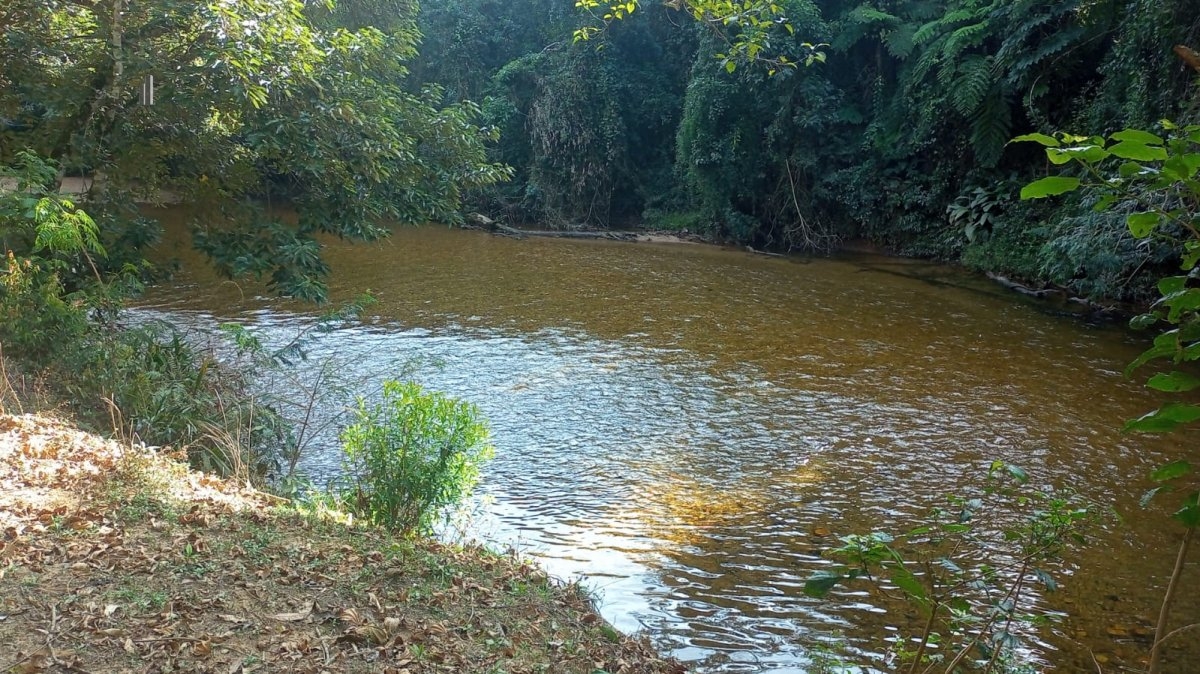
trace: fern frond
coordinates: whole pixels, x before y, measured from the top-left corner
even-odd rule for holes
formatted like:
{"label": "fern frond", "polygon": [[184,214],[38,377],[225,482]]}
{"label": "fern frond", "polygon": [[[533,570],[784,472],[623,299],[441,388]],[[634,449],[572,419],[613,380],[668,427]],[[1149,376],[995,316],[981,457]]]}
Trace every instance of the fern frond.
{"label": "fern frond", "polygon": [[956,110],[964,116],[971,116],[979,107],[991,90],[993,85],[992,64],[991,57],[972,55],[963,60],[957,67],[958,76],[955,80],[950,92],[952,102]]}
{"label": "fern frond", "polygon": [[925,21],[933,19],[941,14],[944,9],[944,4],[943,0],[911,0],[906,8],[905,15],[911,19]]}
{"label": "fern frond", "polygon": [[[1003,73],[1005,80],[1016,85],[1021,83],[1028,79],[1028,75],[1040,64],[1063,52],[1077,44],[1086,37],[1087,32],[1084,28],[1076,26],[1061,31],[1046,40],[1041,41],[1033,50],[1021,52],[1020,57],[1014,60],[1004,68],[1007,72]],[[1002,67],[998,60],[997,67]]]}
{"label": "fern frond", "polygon": [[927,22],[916,30],[913,36],[913,40],[915,44],[920,45],[927,44],[944,32],[944,27],[943,22],[939,20]]}
{"label": "fern frond", "polygon": [[893,57],[903,60],[908,58],[912,53],[915,48],[914,35],[917,28],[915,24],[901,24],[886,34],[884,38],[884,44],[888,51]]}
{"label": "fern frond", "polygon": [[952,60],[957,58],[959,54],[968,49],[977,46],[983,42],[987,35],[989,23],[985,21],[958,28],[949,36],[943,49],[943,55],[947,58]]}
{"label": "fern frond", "polygon": [[920,57],[916,61],[903,79],[906,86],[910,86],[925,79],[930,71],[939,61],[940,51],[936,49],[927,49],[921,53]]}
{"label": "fern frond", "polygon": [[[1058,52],[1057,47],[1050,51],[1050,43],[1057,41],[1064,32],[1069,32],[1077,36],[1087,32],[1076,24],[1070,23],[1078,4],[1077,0],[1054,3],[1032,3],[1032,8],[1025,3],[1015,3],[1006,10],[1007,36],[996,54],[997,64],[1014,64],[1020,61],[1036,63],[1044,59],[1044,54]],[[1038,14],[1028,14],[1032,10],[1037,10]]]}
{"label": "fern frond", "polygon": [[998,162],[1011,135],[1012,125],[1010,101],[1002,92],[994,88],[984,99],[971,123],[970,143],[978,163],[984,167],[994,167]]}
{"label": "fern frond", "polygon": [[978,16],[978,9],[961,9],[945,13],[939,22],[948,28],[952,25],[958,23],[977,20]]}
{"label": "fern frond", "polygon": [[847,19],[854,22],[866,24],[880,24],[889,25],[900,23],[900,18],[891,14],[882,11],[868,4],[862,4],[847,14]]}
{"label": "fern frond", "polygon": [[840,52],[844,52],[851,48],[868,34],[869,30],[869,26],[860,23],[849,21],[840,23],[840,30],[837,30],[835,36],[831,41],[831,45],[834,50]]}

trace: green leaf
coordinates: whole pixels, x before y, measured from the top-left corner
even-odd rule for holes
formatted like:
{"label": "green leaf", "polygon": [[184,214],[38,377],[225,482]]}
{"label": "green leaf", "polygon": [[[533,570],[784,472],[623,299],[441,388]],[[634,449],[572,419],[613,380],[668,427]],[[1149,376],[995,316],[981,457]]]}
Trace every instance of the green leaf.
{"label": "green leaf", "polygon": [[1028,473],[1016,465],[1006,464],[1005,469],[1019,484],[1026,484],[1029,479]]}
{"label": "green leaf", "polygon": [[1145,238],[1151,235],[1159,222],[1159,215],[1153,212],[1131,213],[1127,218],[1127,225],[1132,235],[1136,238]]}
{"label": "green leaf", "polygon": [[1200,492],[1192,492],[1185,501],[1184,506],[1174,513],[1172,517],[1186,526],[1186,527],[1193,528],[1200,526]]}
{"label": "green leaf", "polygon": [[1181,403],[1170,403],[1137,419],[1126,422],[1124,429],[1128,431],[1156,433],[1170,432],[1175,430],[1180,426],[1200,420],[1200,407],[1191,404]]}
{"label": "green leaf", "polygon": [[1030,133],[1013,138],[1009,143],[1022,142],[1035,142],[1050,148],[1056,148],[1061,146],[1061,142],[1053,137],[1045,134],[1037,133]]}
{"label": "green leaf", "polygon": [[1118,141],[1126,141],[1139,144],[1148,145],[1161,145],[1165,142],[1162,138],[1152,133],[1136,129],[1126,129],[1110,135],[1110,139]]}
{"label": "green leaf", "polygon": [[1153,313],[1143,313],[1131,319],[1129,323],[1130,328],[1136,330],[1143,330],[1153,326],[1160,320],[1160,315]]}
{"label": "green leaf", "polygon": [[1033,569],[1033,574],[1046,588],[1047,592],[1055,592],[1058,588],[1056,580],[1046,571],[1039,569]]}
{"label": "green leaf", "polygon": [[1187,276],[1173,276],[1163,278],[1159,280],[1157,287],[1161,295],[1168,296],[1180,292],[1186,288],[1187,280]]}
{"label": "green leaf", "polygon": [[1165,149],[1161,147],[1155,147],[1139,143],[1128,141],[1115,144],[1107,149],[1113,155],[1121,158],[1139,161],[1159,161],[1167,159],[1167,153]]}
{"label": "green leaf", "polygon": [[1121,164],[1118,170],[1119,174],[1122,178],[1130,178],[1142,173],[1145,169],[1145,167],[1137,162],[1128,161]]}
{"label": "green leaf", "polygon": [[823,598],[831,591],[833,587],[843,580],[844,576],[839,573],[828,571],[817,571],[805,581],[804,591],[807,596],[818,598]]}
{"label": "green leaf", "polygon": [[1200,243],[1192,238],[1184,242],[1184,253],[1181,259],[1180,268],[1186,270],[1190,270],[1194,268],[1200,260]]}
{"label": "green leaf", "polygon": [[1117,196],[1110,194],[1106,194],[1101,196],[1093,207],[1093,212],[1100,213],[1108,211],[1117,201]]}
{"label": "green leaf", "polygon": [[1152,472],[1150,476],[1153,481],[1158,482],[1164,482],[1179,478],[1189,474],[1192,470],[1192,466],[1190,462],[1185,460],[1178,460],[1161,466]]}
{"label": "green leaf", "polygon": [[903,566],[897,566],[891,575],[890,579],[896,586],[911,597],[918,599],[922,599],[926,598],[926,592],[924,587],[913,573]]}
{"label": "green leaf", "polygon": [[1046,150],[1047,157],[1053,164],[1060,165],[1065,164],[1074,159],[1090,164],[1102,161],[1110,156],[1109,152],[1097,145],[1087,145],[1060,149],[1050,148]]}
{"label": "green leaf", "polygon": [[1200,154],[1190,153],[1170,157],[1163,165],[1163,172],[1176,180],[1187,180],[1193,177],[1200,168]]}
{"label": "green leaf", "polygon": [[736,63],[731,60],[725,63],[725,69],[727,73],[731,73],[735,72],[736,68]]}
{"label": "green leaf", "polygon": [[[1169,294],[1157,302],[1166,306],[1170,309],[1166,319],[1173,323],[1179,323],[1187,313],[1194,312],[1200,309],[1200,288],[1189,288]],[[1200,335],[1191,335],[1184,337],[1181,333],[1180,342],[1193,341],[1200,337]],[[1188,332],[1195,333],[1198,328],[1194,327]]]}
{"label": "green leaf", "polygon": [[1026,185],[1021,191],[1020,196],[1022,200],[1041,198],[1059,195],[1074,191],[1080,187],[1081,183],[1079,178],[1056,176],[1050,176]]}
{"label": "green leaf", "polygon": [[1200,387],[1200,378],[1190,374],[1177,371],[1167,373],[1160,373],[1155,375],[1148,380],[1146,386],[1153,389],[1161,391],[1175,393],[1189,391],[1194,389]]}

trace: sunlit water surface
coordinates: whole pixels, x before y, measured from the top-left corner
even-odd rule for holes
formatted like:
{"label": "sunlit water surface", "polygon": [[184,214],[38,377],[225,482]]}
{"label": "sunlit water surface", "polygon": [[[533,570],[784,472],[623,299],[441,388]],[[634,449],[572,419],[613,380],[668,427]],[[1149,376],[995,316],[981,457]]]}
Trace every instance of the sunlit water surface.
{"label": "sunlit water surface", "polygon": [[[845,533],[907,530],[947,494],[978,483],[996,458],[1025,467],[1039,484],[1066,484],[1114,506],[1124,517],[1061,568],[1063,589],[1036,601],[1066,616],[1030,641],[1033,656],[1064,671],[1095,671],[1094,656],[1111,668],[1139,666],[1178,535],[1158,512],[1145,514],[1135,503],[1150,467],[1181,452],[1182,439],[1122,435],[1119,422],[1155,406],[1157,398],[1120,374],[1140,347],[1123,332],[1057,316],[953,269],[878,257],[804,261],[773,259],[702,246],[510,239],[440,228],[406,229],[379,245],[329,244],[334,298],[345,301],[368,287],[377,298],[367,325],[339,330],[314,340],[299,375],[311,382],[324,372],[367,392],[409,364],[424,385],[476,402],[491,422],[497,457],[485,468],[470,533],[536,557],[553,575],[583,579],[602,596],[601,611],[618,629],[646,632],[658,646],[706,672],[806,672],[821,645],[866,659],[886,656],[887,636],[916,630],[916,611],[881,604],[865,592],[839,591],[823,601],[803,596],[804,579],[830,562],[820,556]],[[216,280],[177,242],[162,253],[185,257],[187,274],[149,293],[140,312],[201,330],[226,320],[240,320],[280,344],[314,322],[313,308],[269,299],[260,288]],[[317,439],[300,467],[320,480],[336,473],[339,460],[331,433]],[[1170,656],[1180,668],[1200,651],[1184,638]],[[1181,617],[1198,614],[1192,592],[1176,607]]]}

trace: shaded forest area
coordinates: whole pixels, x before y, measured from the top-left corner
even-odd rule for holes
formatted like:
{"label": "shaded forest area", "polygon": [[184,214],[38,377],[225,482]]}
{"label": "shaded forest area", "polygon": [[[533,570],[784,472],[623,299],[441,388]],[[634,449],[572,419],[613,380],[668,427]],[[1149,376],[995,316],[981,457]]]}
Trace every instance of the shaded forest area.
{"label": "shaded forest area", "polygon": [[790,1],[781,5],[795,31],[773,33],[765,50],[801,61],[808,43],[825,43],[826,62],[776,71],[749,63],[728,72],[719,35],[669,6],[650,2],[591,41],[572,43],[571,32],[589,18],[562,0],[443,0],[421,8],[422,55],[412,64],[415,81],[442,83],[448,100],[472,99],[483,106],[483,124],[500,129],[492,158],[516,168],[514,180],[487,188],[475,197],[477,209],[494,217],[556,228],[641,226],[702,232],[714,238],[778,250],[830,250],[840,239],[863,238],[901,254],[962,261],[971,267],[1040,283],[1053,283],[1090,298],[1145,300],[1175,247],[1138,241],[1129,234],[1121,209],[1094,214],[1086,196],[1052,203],[1018,201],[1020,186],[1051,171],[1040,148],[1007,141],[1027,132],[1103,134],[1129,127],[1152,128],[1164,117],[1183,123],[1200,121],[1195,72],[1172,51],[1176,45],[1200,45],[1200,16],[1190,0],[968,0]]}

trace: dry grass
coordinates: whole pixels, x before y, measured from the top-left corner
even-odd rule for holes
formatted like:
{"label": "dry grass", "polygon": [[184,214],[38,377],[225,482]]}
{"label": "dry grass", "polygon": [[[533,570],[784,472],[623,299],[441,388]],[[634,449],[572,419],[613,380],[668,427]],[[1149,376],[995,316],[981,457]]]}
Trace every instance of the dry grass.
{"label": "dry grass", "polygon": [[542,572],[517,558],[427,542],[396,541],[385,532],[299,512],[285,501],[189,470],[175,458],[99,439],[47,418],[0,416],[0,672],[392,672],[683,672],[680,664],[657,657],[645,642],[618,634],[594,612],[583,592],[551,582]]}

